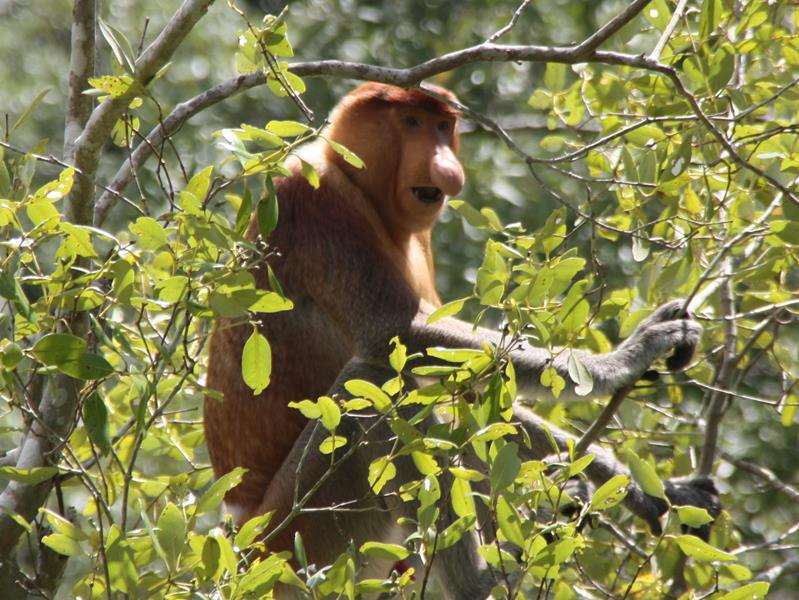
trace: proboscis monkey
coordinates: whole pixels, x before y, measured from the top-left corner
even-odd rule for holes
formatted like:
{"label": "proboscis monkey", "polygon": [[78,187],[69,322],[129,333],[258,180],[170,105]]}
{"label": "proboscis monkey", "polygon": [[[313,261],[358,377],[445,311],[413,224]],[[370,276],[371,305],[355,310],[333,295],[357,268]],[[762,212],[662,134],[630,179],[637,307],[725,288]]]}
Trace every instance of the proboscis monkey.
{"label": "proboscis monkey", "polygon": [[[262,512],[276,510],[275,524],[291,510],[296,479],[301,493],[320,480],[331,461],[315,449],[328,433],[315,428],[288,402],[344,392],[343,383],[356,377],[381,384],[394,375],[386,366],[390,340],[397,335],[412,354],[432,347],[481,348],[484,343],[499,344],[500,334],[448,317],[427,325],[427,317],[441,304],[435,288],[430,233],[447,197],[460,192],[465,174],[458,160],[458,113],[447,104],[420,91],[367,82],[346,96],[336,109],[325,137],[348,148],[364,161],[365,169],[353,167],[327,145],[315,145],[314,156],[304,156],[320,174],[320,186],[314,190],[299,172],[278,181],[279,222],[268,241],[277,254],[268,261],[295,308],[289,312],[266,315],[261,326],[273,349],[271,385],[255,398],[241,378],[241,353],[251,328],[223,323],[212,336],[207,383],[225,397],[222,401],[210,398],[205,401],[206,438],[215,472],[218,476],[239,465],[249,469],[242,483],[228,494],[226,504],[239,523]],[[386,453],[385,441],[394,435],[387,426],[372,427],[367,443],[344,462],[317,492],[310,505],[327,506],[351,500],[375,509],[301,515],[274,540],[274,547],[290,550],[295,530],[302,534],[310,561],[322,565],[332,562],[352,539],[400,543],[404,536],[396,518],[415,515],[413,507],[394,496],[370,494],[366,473],[371,460]],[[608,395],[637,381],[657,358],[674,350],[666,365],[675,370],[687,364],[700,337],[700,327],[673,302],[660,307],[612,352],[600,355],[575,351],[593,378],[593,395]],[[451,597],[470,600],[486,597],[497,578],[478,553],[476,536],[468,536],[436,557],[435,567]],[[569,382],[566,352],[555,357],[547,350],[526,346],[510,353],[519,383],[527,394],[548,393],[539,383],[542,370],[551,365]],[[514,408],[514,419],[529,432],[532,448],[519,444],[522,459],[541,458],[553,451],[541,428],[547,427],[563,447],[568,436],[519,406]],[[624,503],[656,531],[666,505],[632,483]],[[713,505],[713,484],[703,480],[681,484],[667,484],[669,497],[677,504]],[[592,445],[596,457],[585,473],[597,484],[627,470],[608,451]],[[353,443],[376,415],[363,414],[359,419],[344,418],[336,432]],[[394,488],[419,476],[409,459],[398,459]],[[265,268],[254,273],[260,286],[269,287]],[[289,597],[294,591],[281,588],[277,597]],[[451,93],[437,87],[436,94],[453,99]],[[386,574],[387,565],[376,565],[377,574]],[[253,224],[248,234],[254,239],[258,230]],[[561,398],[573,396],[567,388]]]}

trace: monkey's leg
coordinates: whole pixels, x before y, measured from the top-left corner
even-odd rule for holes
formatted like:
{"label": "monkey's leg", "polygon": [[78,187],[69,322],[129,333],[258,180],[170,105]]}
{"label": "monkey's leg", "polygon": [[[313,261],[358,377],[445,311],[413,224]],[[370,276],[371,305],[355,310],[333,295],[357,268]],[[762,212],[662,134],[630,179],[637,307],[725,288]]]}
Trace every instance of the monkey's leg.
{"label": "monkey's leg", "polygon": [[[267,532],[269,549],[292,550],[295,531],[302,536],[308,561],[319,566],[330,564],[352,544],[356,548],[367,541],[401,544],[407,533],[397,523],[398,517],[416,517],[415,503],[402,501],[396,492],[402,484],[421,477],[409,457],[400,457],[393,461],[398,473],[378,495],[370,488],[368,481],[369,467],[373,460],[391,453],[395,436],[386,422],[386,415],[367,410],[362,415],[345,415],[334,433],[348,440],[346,445],[336,450],[335,457],[319,453],[319,445],[330,433],[316,423],[309,423],[268,488],[259,512],[275,511],[271,524],[271,528],[281,528],[276,534]],[[445,592],[454,600],[473,600],[486,597],[498,579],[478,553],[479,542],[475,534],[469,533],[452,547],[436,552],[432,564],[434,578],[441,581]],[[363,379],[378,385],[397,375],[394,371],[353,359],[342,371],[331,390],[331,395],[348,396],[343,384],[352,379]],[[384,577],[391,569],[391,561],[370,561],[360,577]],[[457,519],[449,502],[441,501],[442,515],[437,524],[441,530]],[[278,598],[292,597],[297,591],[279,586]],[[449,474],[445,470],[439,478],[443,490],[451,485]],[[417,582],[424,577],[419,573]]]}
{"label": "monkey's leg", "polygon": [[[636,515],[645,520],[654,534],[661,534],[660,516],[669,508],[664,500],[646,494],[632,478],[628,469],[610,452],[596,444],[592,444],[587,450],[595,457],[592,463],[586,468],[585,473],[594,485],[599,486],[618,474],[624,474],[631,478],[624,504]],[[531,448],[526,448],[525,444],[520,444],[524,460],[541,459],[554,453],[544,429],[550,432],[561,450],[566,452],[567,440],[576,438],[548,423],[518,403],[514,407],[514,420],[520,422],[527,432],[531,441]],[[712,516],[718,516],[720,509],[717,492],[711,480],[705,477],[689,480],[671,480],[664,482],[666,495],[672,504],[677,505],[689,504],[707,509]]]}

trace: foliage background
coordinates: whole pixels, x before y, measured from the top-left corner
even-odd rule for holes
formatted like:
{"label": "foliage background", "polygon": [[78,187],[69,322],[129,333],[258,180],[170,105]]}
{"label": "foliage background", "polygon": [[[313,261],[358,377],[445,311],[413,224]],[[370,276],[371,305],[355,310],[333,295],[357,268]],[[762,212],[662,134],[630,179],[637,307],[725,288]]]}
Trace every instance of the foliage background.
{"label": "foliage background", "polygon": [[[776,191],[729,161],[700,126],[693,131],[695,165],[711,165],[668,184],[669,158],[695,125],[664,124],[656,153],[647,138],[625,140],[643,181],[649,155],[658,154],[662,190],[640,203],[611,185],[576,180],[537,165],[538,182],[519,158],[492,133],[467,118],[462,138],[468,185],[461,198],[473,206],[494,208],[504,224],[518,222],[534,233],[562,203],[554,195],[582,204],[588,197],[609,215],[618,202],[640,222],[686,212],[685,192],[690,187],[703,208],[688,207],[689,218],[733,223],[716,229],[696,227],[692,251],[662,252],[653,243],[645,260],[635,260],[630,236],[614,236],[583,224],[568,235],[567,244],[588,259],[594,283],[605,282],[609,291],[635,287],[647,302],[688,293],[697,280],[696,264],[712,255],[715,233],[719,245],[766,209]],[[664,56],[680,66],[691,89],[722,115],[733,102],[739,112],[767,101],[736,129],[726,129],[750,160],[794,190],[799,159],[796,132],[799,66],[796,7],[790,2],[725,2],[718,26],[706,36],[696,33],[705,2],[689,2],[685,20],[694,37],[679,29]],[[298,59],[330,58],[393,66],[410,66],[446,52],[479,43],[506,24],[518,2],[451,2],[432,0],[389,3],[311,0],[289,3],[286,18]],[[50,90],[23,125],[3,139],[17,147],[58,156],[62,146],[71,5],[67,0],[29,1],[0,1],[0,111],[12,124],[44,88]],[[722,423],[720,448],[733,458],[769,468],[782,483],[796,484],[798,435],[790,408],[799,364],[799,335],[791,311],[775,311],[766,336],[757,340],[739,365],[744,376],[735,384],[738,393]],[[563,93],[581,77],[582,69],[533,63],[475,63],[442,75],[435,81],[452,89],[469,107],[501,123],[525,152],[545,159],[567,152],[603,133],[599,119],[567,123],[554,118],[551,102],[527,103],[535,92]],[[748,552],[744,562],[756,573],[794,557],[795,536],[780,537],[799,521],[795,500],[773,485],[722,458],[714,474],[741,545],[779,540],[760,552]],[[174,56],[172,68],[151,89],[164,109],[236,74],[233,58],[242,21],[223,3],[216,3]],[[735,277],[736,311],[741,312],[796,299],[796,213],[777,209],[756,235],[761,247]],[[272,118],[302,120],[296,106],[257,87],[194,117],[175,137],[176,152],[165,156],[168,167],[176,171],[175,153],[190,174],[227,156],[214,143],[213,132],[244,122],[260,126]],[[529,4],[502,43],[566,45],[583,39],[627,5],[618,1],[584,2],[548,0]],[[654,414],[669,415],[648,447],[653,456],[674,461],[660,472],[664,476],[690,473],[690,454],[673,447],[688,443],[697,428],[703,401],[702,389],[689,385],[671,392],[672,407],[662,401],[639,415],[639,405],[627,402],[618,422],[629,432],[655,423]],[[198,424],[201,389],[188,387],[172,406],[194,410],[144,443],[146,472],[160,476],[186,472],[186,453],[191,454],[191,489],[201,488],[210,478]],[[437,231],[436,248],[439,290],[446,300],[470,295],[490,230],[470,225],[455,211],[447,210]],[[627,82],[624,75],[597,89],[605,114],[620,111],[657,115],[673,95],[644,78]],[[177,3],[149,3],[122,0],[101,4],[101,17],[136,41],[146,21],[150,39],[165,23]],[[661,35],[663,22],[651,14],[633,21],[602,47],[632,54],[649,52]],[[305,100],[320,119],[355,82],[333,78],[308,78]],[[716,299],[707,308],[706,361],[689,374],[706,383],[725,339]],[[590,156],[561,167],[596,180],[606,160],[621,160],[613,140]],[[19,442],[20,414],[9,409],[0,443],[8,451]],[[108,151],[100,167],[99,181],[108,181],[125,153],[119,148]],[[156,178],[150,170],[141,177],[145,194],[166,207]],[[107,229],[123,230],[136,215],[123,207],[113,210]],[[99,42],[97,74],[114,72],[113,55]],[[277,14],[284,7],[278,1],[243,6],[257,21],[260,10]],[[32,188],[58,176],[59,166],[40,164]],[[789,594],[799,581],[788,573],[775,587]],[[141,121],[153,124],[157,113],[149,101],[141,108]],[[760,321],[743,322],[739,351]],[[722,185],[707,181],[723,167],[733,174]],[[603,72],[620,73],[617,67],[593,66],[595,81]],[[612,223],[625,229],[639,223],[619,216]],[[87,567],[74,559],[67,581]],[[610,340],[620,333],[614,324],[601,325]],[[567,417],[559,408],[544,407],[556,421]],[[172,497],[181,497],[180,482],[170,479]],[[112,411],[112,423],[125,423],[126,415]],[[735,55],[734,70],[725,61],[725,50]],[[573,416],[590,419],[592,411],[578,409]],[[675,236],[679,233],[648,230],[651,235]],[[178,438],[187,449],[168,449]],[[674,11],[676,2],[653,2]],[[719,206],[703,209],[712,195]],[[631,164],[618,169],[629,179]],[[744,243],[732,252],[740,257]]]}

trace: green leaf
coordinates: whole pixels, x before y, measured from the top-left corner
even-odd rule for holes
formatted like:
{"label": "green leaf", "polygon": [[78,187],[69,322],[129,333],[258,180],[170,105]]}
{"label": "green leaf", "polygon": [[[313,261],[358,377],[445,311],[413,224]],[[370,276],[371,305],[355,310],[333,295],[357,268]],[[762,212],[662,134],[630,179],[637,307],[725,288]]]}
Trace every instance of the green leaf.
{"label": "green leaf", "polygon": [[511,554],[492,543],[480,547],[478,551],[481,556],[496,570],[503,573],[513,573],[519,570],[519,566],[517,562]]}
{"label": "green leaf", "polygon": [[479,471],[473,469],[469,469],[461,467],[451,467],[448,469],[452,474],[452,475],[459,479],[463,479],[467,481],[481,481],[485,479],[485,475]]}
{"label": "green leaf", "polygon": [[208,166],[193,176],[181,194],[190,194],[200,203],[204,200],[208,192],[210,186],[211,176],[213,172],[213,166]]}
{"label": "green leaf", "polygon": [[727,84],[733,76],[735,68],[735,49],[729,44],[725,44],[713,54],[712,62],[710,66],[710,72],[708,76],[708,84],[712,92],[718,92],[724,90]]}
{"label": "green leaf", "polygon": [[384,412],[392,407],[391,398],[385,392],[372,382],[364,380],[354,379],[346,382],[344,386],[347,391],[354,396],[361,397],[371,401],[377,410]]}
{"label": "green leaf", "polygon": [[565,140],[562,136],[556,135],[549,135],[542,138],[539,145],[545,150],[550,153],[556,153],[562,150],[562,149],[565,144]]}
{"label": "green leaf", "polygon": [[488,217],[477,210],[469,204],[461,200],[451,200],[447,203],[449,207],[457,211],[467,222],[471,226],[479,229],[489,227],[490,223]]}
{"label": "green leaf", "polygon": [[119,259],[112,264],[111,270],[113,273],[113,291],[118,302],[124,305],[130,305],[131,296],[134,290],[135,278],[135,274],[132,266],[127,260]]}
{"label": "green leaf", "polygon": [[382,560],[397,561],[403,560],[408,557],[410,553],[407,549],[400,545],[372,542],[366,542],[360,547],[359,552],[371,558]]}
{"label": "green leaf", "polygon": [[311,164],[304,160],[300,159],[301,161],[301,173],[302,175],[314,189],[318,189],[320,185],[320,180],[319,175],[315,167]]}
{"label": "green leaf", "polygon": [[427,319],[427,324],[429,325],[443,318],[454,315],[461,311],[465,303],[470,298],[462,298],[446,303],[434,311]]}
{"label": "green leaf", "polygon": [[677,543],[684,554],[700,562],[729,561],[735,561],[736,557],[734,555],[714,547],[695,536],[691,535],[681,535],[674,538]]}
{"label": "green leaf", "polygon": [[103,356],[93,353],[85,352],[77,357],[68,359],[57,365],[59,370],[68,375],[74,378],[84,380],[94,380],[103,378],[108,376],[115,372],[113,368]]}
{"label": "green leaf", "polygon": [[100,31],[111,48],[116,60],[122,68],[126,69],[128,73],[134,73],[135,69],[135,58],[136,56],[130,43],[122,32],[113,27],[102,19],[98,19],[98,23]]}
{"label": "green leaf", "polygon": [[654,0],[643,9],[643,13],[647,20],[660,31],[664,31],[670,19],[670,12],[666,0]]}
{"label": "green leaf", "polygon": [[397,472],[396,467],[388,456],[384,456],[373,460],[370,464],[368,474],[368,480],[373,493],[378,494],[388,482],[395,478]]}
{"label": "green leaf", "polygon": [[398,373],[401,373],[405,367],[407,360],[407,349],[396,336],[389,341],[393,348],[389,356],[389,363],[394,370]]}
{"label": "green leaf", "polygon": [[456,543],[461,540],[464,535],[473,529],[476,521],[476,514],[469,514],[459,518],[451,524],[439,534],[436,545],[436,551],[443,550],[452,546]]}
{"label": "green leaf", "polygon": [[68,361],[76,361],[82,356],[86,349],[87,344],[85,340],[70,334],[51,333],[44,336],[37,341],[31,350],[34,356],[42,363],[49,366],[55,365],[59,366]]}
{"label": "green leaf", "polygon": [[56,534],[51,534],[43,537],[42,542],[51,549],[60,554],[66,556],[75,556],[84,555],[85,551],[81,547],[77,540],[62,534],[58,533]]}
{"label": "green leaf", "polygon": [[469,443],[481,443],[490,442],[517,433],[517,428],[513,425],[509,423],[501,423],[492,423],[480,429],[469,439]]}
{"label": "green leaf", "polygon": [[240,139],[245,140],[252,141],[259,145],[261,148],[269,150],[282,147],[284,143],[280,137],[269,131],[251,126],[244,123],[240,125],[243,132],[240,136]]}
{"label": "green leaf", "polygon": [[684,506],[678,506],[674,507],[677,512],[680,522],[685,525],[692,528],[698,528],[713,522],[714,518],[705,509],[693,506],[688,505]]}
{"label": "green leaf", "polygon": [[26,469],[21,469],[10,466],[0,467],[0,480],[11,480],[34,485],[49,480],[58,473],[58,469],[54,467],[38,467]]}
{"label": "green leaf", "polygon": [[38,94],[36,96],[17,119],[11,127],[11,134],[24,124],[36,108],[50,91],[50,88],[46,88]]}
{"label": "green leaf", "polygon": [[172,571],[176,569],[181,552],[185,543],[186,525],[182,512],[177,506],[170,502],[165,507],[158,518],[156,534],[158,541],[166,556],[168,568]]}
{"label": "green leaf", "polygon": [[197,503],[195,513],[199,515],[214,510],[220,505],[226,493],[240,483],[247,469],[240,467],[236,467],[231,471],[223,475],[213,483],[202,495]]}
{"label": "green leaf", "polygon": [[360,158],[354,153],[342,145],[326,138],[328,145],[348,163],[353,166],[359,169],[363,168],[365,165],[362,159]]}
{"label": "green leaf", "polygon": [[584,364],[577,356],[574,352],[569,352],[567,362],[569,376],[576,385],[574,390],[577,395],[584,396],[590,393],[593,388],[593,377]]}
{"label": "green leaf", "polygon": [[136,562],[134,553],[124,535],[119,529],[117,525],[112,525],[109,530],[105,544],[106,548],[105,553],[113,589],[127,593],[135,589],[139,578],[139,574],[136,569]]}
{"label": "green leaf", "polygon": [[540,378],[541,385],[545,387],[550,388],[554,397],[558,398],[560,394],[565,388],[565,381],[556,370],[554,367],[548,367],[542,371]]}
{"label": "green leaf", "polygon": [[294,306],[292,302],[284,297],[280,294],[271,291],[257,290],[255,294],[257,299],[248,307],[248,310],[255,313],[273,313],[291,310]]}
{"label": "green leaf", "polygon": [[500,530],[507,540],[521,548],[525,548],[525,539],[521,527],[521,517],[516,509],[506,498],[504,494],[500,494],[497,499],[496,513],[496,517]]}
{"label": "green leaf", "polygon": [[565,88],[567,79],[567,65],[559,63],[549,62],[546,66],[544,77],[544,84],[550,91],[555,92],[561,91]]}
{"label": "green leaf", "polygon": [[722,0],[704,0],[701,11],[700,18],[699,33],[702,38],[707,38],[715,31],[719,24],[723,9]]}
{"label": "green leaf", "polygon": [[452,481],[451,492],[451,504],[455,513],[460,517],[476,514],[476,507],[472,493],[472,489],[468,479],[458,477],[454,477]]}
{"label": "green leaf", "polygon": [[716,597],[716,600],[758,600],[765,599],[770,588],[770,583],[761,581],[745,585],[737,589]]}
{"label": "green leaf", "polygon": [[651,146],[666,139],[666,135],[662,129],[653,125],[644,125],[626,133],[625,138],[635,145],[643,148]]}
{"label": "green leaf", "polygon": [[623,500],[627,493],[627,489],[630,481],[626,475],[620,474],[611,478],[596,490],[591,500],[590,507],[591,510],[603,510],[615,506]]}
{"label": "green leaf", "polygon": [[253,214],[253,206],[251,193],[248,186],[244,191],[243,195],[239,196],[234,194],[226,194],[225,197],[235,208],[238,201],[238,205],[235,220],[234,230],[240,235],[244,235],[251,221]]}
{"label": "green leaf", "polygon": [[1,296],[11,301],[17,311],[23,316],[31,322],[35,322],[35,314],[32,312],[30,304],[24,291],[18,280],[12,274],[5,271],[0,271],[0,296]]}
{"label": "green leaf", "polygon": [[571,465],[569,465],[568,474],[569,478],[574,477],[583,472],[593,461],[595,457],[593,454],[587,454],[575,460]]}
{"label": "green leaf", "polygon": [[663,499],[668,502],[662,482],[655,471],[650,464],[639,457],[631,449],[627,449],[625,453],[633,478],[637,482],[644,492],[651,496]]}
{"label": "green leaf", "polygon": [[427,354],[432,357],[451,363],[460,364],[473,359],[485,356],[485,352],[481,350],[477,350],[469,348],[454,348],[432,347],[427,349]]}
{"label": "green leaf", "polygon": [[49,509],[42,508],[38,511],[45,516],[48,522],[55,532],[62,534],[72,539],[79,541],[88,539],[88,536],[71,522],[63,516]]}
{"label": "green leaf", "polygon": [[331,398],[326,396],[322,396],[318,399],[317,403],[320,413],[320,419],[323,425],[328,431],[333,432],[339,425],[341,418],[341,413],[339,408],[335,401]]}
{"label": "green leaf", "polygon": [[496,494],[498,491],[506,489],[512,484],[519,473],[521,468],[521,463],[518,457],[518,448],[517,444],[513,442],[509,442],[501,448],[492,462],[490,477],[492,494]]}
{"label": "green leaf", "polygon": [[166,233],[163,227],[154,219],[150,217],[138,217],[134,223],[129,225],[130,231],[137,236],[138,245],[143,249],[152,251],[157,250],[166,245],[167,241]]}
{"label": "green leaf", "polygon": [[266,514],[257,516],[250,519],[243,524],[236,535],[233,543],[238,547],[243,549],[251,545],[256,539],[266,528],[271,520],[273,513]]}
{"label": "green leaf", "polygon": [[164,302],[172,304],[180,301],[184,299],[188,290],[189,278],[184,275],[177,275],[163,280],[157,283],[155,287],[158,299]]}
{"label": "green leaf", "polygon": [[102,398],[97,392],[94,392],[84,400],[83,411],[83,419],[85,428],[90,439],[100,451],[102,455],[107,454],[110,449],[112,444],[110,434],[108,416],[108,410],[105,403]]}
{"label": "green leaf", "polygon": [[345,437],[336,435],[331,435],[326,438],[320,443],[318,448],[321,453],[326,455],[330,455],[337,449],[346,445],[348,440]]}
{"label": "green leaf", "polygon": [[282,572],[285,561],[282,557],[276,554],[271,554],[261,561],[254,564],[246,571],[239,581],[236,591],[241,593],[243,597],[247,598],[255,596],[263,597],[263,594],[272,589],[277,582]]}
{"label": "green leaf", "polygon": [[299,410],[306,419],[318,419],[321,415],[321,410],[318,403],[307,399],[299,402],[289,402],[288,406]]}
{"label": "green leaf", "polygon": [[279,216],[279,205],[273,182],[270,177],[267,181],[268,194],[260,199],[257,208],[257,220],[259,233],[265,241],[277,225]]}
{"label": "green leaf", "polygon": [[268,130],[282,138],[299,136],[312,130],[312,128],[307,125],[295,121],[285,120],[272,120],[267,123],[266,128]]}
{"label": "green leaf", "polygon": [[243,379],[246,385],[252,389],[254,394],[259,394],[269,385],[270,381],[272,361],[271,348],[266,338],[255,328],[244,346],[242,354],[242,362],[241,366]]}

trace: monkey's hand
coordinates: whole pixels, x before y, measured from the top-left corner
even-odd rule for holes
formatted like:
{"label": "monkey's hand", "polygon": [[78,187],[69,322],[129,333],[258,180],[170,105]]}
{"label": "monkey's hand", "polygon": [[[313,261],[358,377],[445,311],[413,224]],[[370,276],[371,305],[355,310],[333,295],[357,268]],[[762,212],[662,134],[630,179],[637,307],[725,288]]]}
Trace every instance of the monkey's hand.
{"label": "monkey's hand", "polygon": [[672,355],[668,357],[666,363],[669,370],[678,370],[684,367],[689,363],[700,340],[702,328],[697,322],[693,321],[685,310],[683,300],[674,300],[661,306],[639,324],[631,336],[619,347],[620,351],[632,353],[641,348],[650,348],[649,354],[661,355],[673,349]]}
{"label": "monkey's hand", "polygon": [[[705,476],[700,476],[692,479],[684,478],[676,478],[665,481],[665,494],[672,506],[694,506],[706,510],[714,520],[718,517],[721,511],[721,506],[716,488],[712,478]],[[668,509],[667,503],[662,499],[641,492],[628,495],[625,503],[635,514],[645,520],[654,534],[659,536],[662,532],[660,518]],[[707,542],[712,522],[695,529],[686,526],[682,527],[683,531],[694,534]]]}
{"label": "monkey's hand", "polygon": [[[684,478],[669,479],[664,482],[665,494],[672,506],[692,506],[705,509],[714,521],[721,513],[721,505],[715,485],[712,479],[706,476],[700,476],[692,479]],[[661,517],[669,509],[667,504],[663,499],[647,495],[636,486],[628,495],[625,502],[629,509],[646,522],[653,534],[662,535]],[[581,504],[589,501],[592,490],[590,484],[582,479],[576,478],[567,482],[566,491]],[[710,530],[713,521],[698,528],[693,528],[683,525],[682,531],[698,536],[706,542],[709,538]],[[561,507],[561,513],[567,516],[575,515],[579,508],[575,503]]]}
{"label": "monkey's hand", "polygon": [[698,323],[691,319],[683,307],[685,303],[681,300],[675,300],[661,306],[639,324],[633,333],[611,354],[627,377],[626,386],[641,378],[652,379],[657,378],[657,373],[649,369],[654,360],[666,354],[671,353],[666,359],[666,366],[671,372],[681,369],[689,364],[700,341],[702,328]]}
{"label": "monkey's hand", "polygon": [[[665,482],[665,493],[672,505],[677,506],[688,505],[705,509],[715,521],[721,512],[722,507],[719,499],[718,492],[712,479],[707,476],[700,476],[692,479],[672,479]],[[705,541],[709,538],[711,523],[697,528],[691,528],[685,525],[682,526],[683,531],[696,535]]]}

